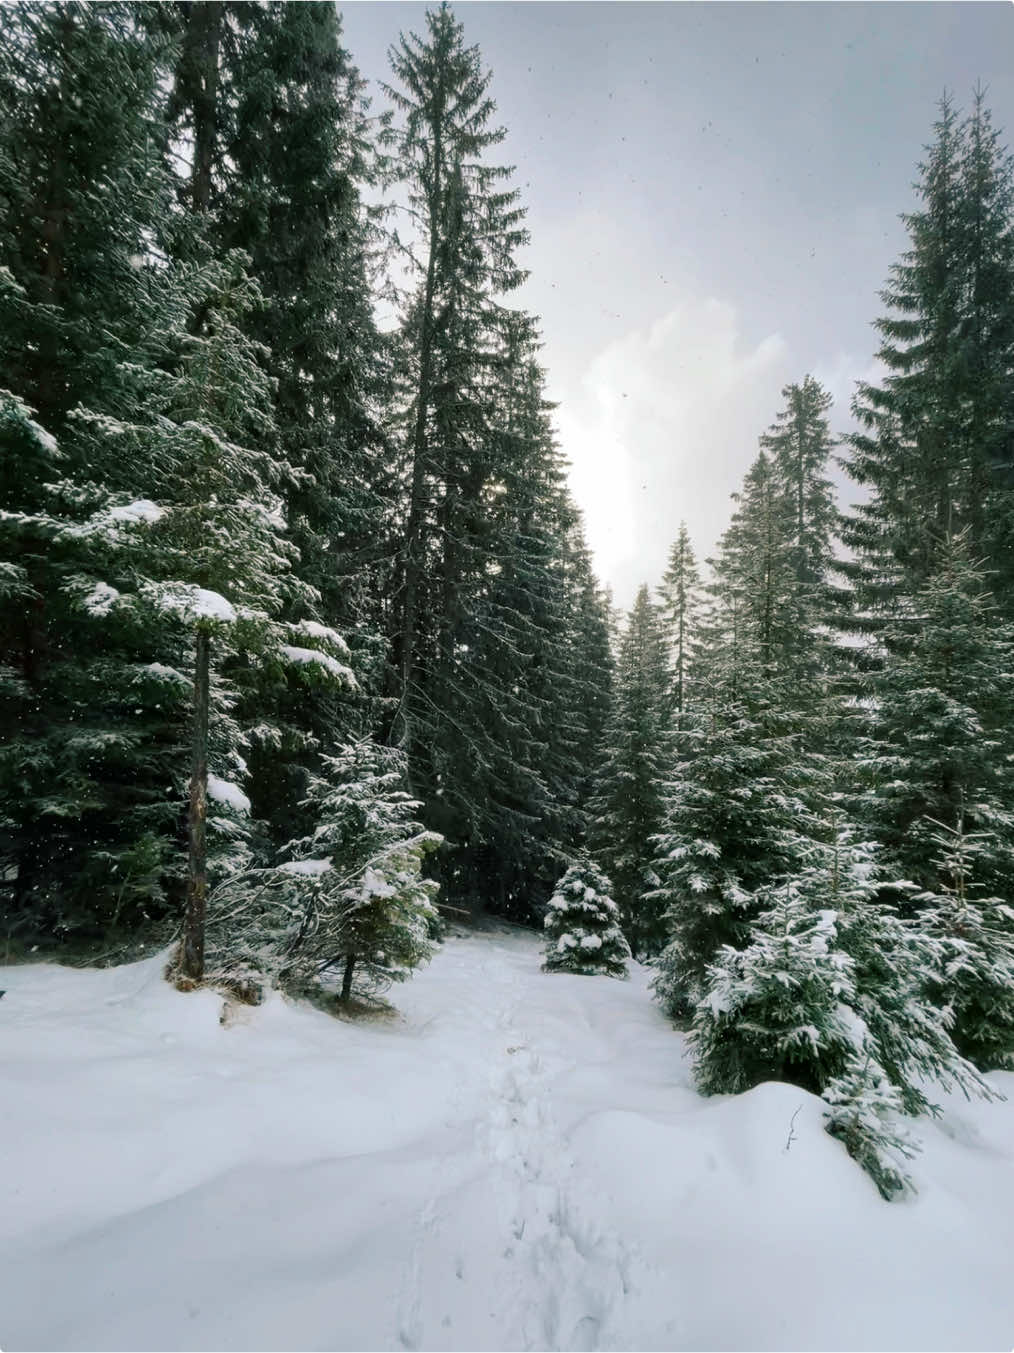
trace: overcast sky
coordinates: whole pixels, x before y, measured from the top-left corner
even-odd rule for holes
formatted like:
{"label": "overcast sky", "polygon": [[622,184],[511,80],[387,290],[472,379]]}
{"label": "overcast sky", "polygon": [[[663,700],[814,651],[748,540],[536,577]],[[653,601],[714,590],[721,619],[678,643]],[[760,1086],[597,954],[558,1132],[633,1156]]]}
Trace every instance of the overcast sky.
{"label": "overcast sky", "polygon": [[[641,580],[656,585],[681,519],[686,519],[699,554],[708,555],[728,520],[730,501],[781,403],[780,388],[812,371],[834,394],[833,428],[847,429],[852,382],[875,372],[877,293],[907,239],[897,215],[913,204],[912,183],[945,86],[964,107],[977,80],[984,82],[998,124],[1014,134],[1014,4],[998,3],[457,3],[454,9],[494,73],[491,91],[508,134],[502,160],[515,164],[533,240],[522,261],[533,272],[520,301],[542,319],[550,396],[558,402],[557,426],[600,576],[626,607]],[[379,103],[377,81],[387,78],[386,50],[400,30],[424,31],[424,4],[352,2],[341,6],[346,44]]]}

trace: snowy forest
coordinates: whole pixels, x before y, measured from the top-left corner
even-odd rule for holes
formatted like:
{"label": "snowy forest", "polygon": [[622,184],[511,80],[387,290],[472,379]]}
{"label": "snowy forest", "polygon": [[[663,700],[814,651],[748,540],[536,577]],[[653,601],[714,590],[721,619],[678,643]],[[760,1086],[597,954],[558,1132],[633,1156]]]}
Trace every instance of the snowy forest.
{"label": "snowy forest", "polygon": [[720,1096],[779,1081],[821,1097],[826,1127],[888,1198],[908,1196],[913,1118],[932,1116],[940,1091],[1000,1098],[992,1073],[1014,1067],[1014,164],[982,90],[942,98],[919,166],[907,248],[884,281],[875,322],[879,379],[856,386],[850,423],[812,374],[771,393],[771,412],[713,558],[699,557],[692,516],[678,532],[664,577],[648,580],[625,616],[597,580],[546,395],[538,317],[518,308],[526,205],[504,160],[491,71],[446,3],[391,45],[389,83],[368,98],[332,3],[11,4],[0,24],[0,712],[0,875],[6,963],[120,964],[169,949],[168,981],[182,992],[211,987],[255,1005],[270,991],[353,1008],[409,976],[437,951],[449,927],[492,916],[542,934],[547,987],[560,971],[620,977],[645,964],[658,1007],[686,1040],[698,1090]]}

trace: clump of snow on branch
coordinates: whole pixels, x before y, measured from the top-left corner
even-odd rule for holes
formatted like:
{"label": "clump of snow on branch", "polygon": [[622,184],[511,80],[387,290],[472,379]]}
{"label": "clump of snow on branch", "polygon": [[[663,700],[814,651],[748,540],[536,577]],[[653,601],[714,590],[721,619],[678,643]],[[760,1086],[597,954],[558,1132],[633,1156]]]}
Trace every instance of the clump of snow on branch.
{"label": "clump of snow on branch", "polygon": [[223,623],[236,621],[236,610],[228,600],[218,592],[183,582],[153,582],[147,581],[141,584],[141,593],[149,603],[162,612],[176,615],[187,621],[208,620]]}
{"label": "clump of snow on branch", "polygon": [[356,683],[352,670],[329,654],[317,649],[310,649],[288,645],[280,645],[280,651],[286,660],[297,665],[315,664],[321,667],[337,680],[350,687],[355,687]]}
{"label": "clump of snow on branch", "polygon": [[207,789],[209,797],[217,802],[232,808],[240,814],[249,815],[251,810],[251,802],[245,793],[233,782],[224,779],[214,774],[208,774]]}

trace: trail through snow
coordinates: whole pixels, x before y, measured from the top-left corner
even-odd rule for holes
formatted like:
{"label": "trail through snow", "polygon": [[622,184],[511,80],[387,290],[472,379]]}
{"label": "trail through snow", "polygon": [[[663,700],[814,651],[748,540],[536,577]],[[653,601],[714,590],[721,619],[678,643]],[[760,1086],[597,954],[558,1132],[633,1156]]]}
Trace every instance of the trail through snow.
{"label": "trail through snow", "polygon": [[[353,1025],[278,998],[221,1023],[222,999],[209,992],[181,996],[161,981],[159,960],[101,972],[34,966],[3,969],[0,1036],[0,1344],[2,1349],[449,1349],[1010,1348],[1014,1343],[1014,1107],[949,1101],[940,1123],[923,1123],[917,1199],[889,1206],[822,1128],[820,1102],[795,1088],[769,1083],[742,1097],[704,1100],[693,1091],[680,1040],[650,1001],[643,968],[627,982],[540,972],[536,937],[507,931],[448,940],[428,970],[394,993],[399,1019]],[[1014,1076],[995,1077],[1013,1101]]]}

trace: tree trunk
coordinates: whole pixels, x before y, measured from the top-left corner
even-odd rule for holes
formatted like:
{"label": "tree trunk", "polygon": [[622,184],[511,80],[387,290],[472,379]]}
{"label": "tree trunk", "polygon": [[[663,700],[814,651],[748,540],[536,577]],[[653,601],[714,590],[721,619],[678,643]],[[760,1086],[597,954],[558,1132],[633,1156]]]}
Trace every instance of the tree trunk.
{"label": "tree trunk", "polygon": [[204,939],[207,891],[207,859],[206,848],[210,651],[210,639],[207,629],[201,626],[197,633],[194,691],[193,751],[188,826],[188,878],[180,966],[183,975],[196,981],[202,980],[204,973]]}
{"label": "tree trunk", "polygon": [[186,9],[188,20],[188,43],[192,42],[196,79],[193,100],[194,159],[191,184],[193,210],[200,215],[210,211],[213,183],[213,171],[218,134],[217,117],[219,73],[219,58],[223,13],[223,4],[210,0],[206,3],[188,5]]}
{"label": "tree trunk", "polygon": [[339,999],[342,1004],[348,1004],[351,998],[352,986],[354,970],[356,962],[356,954],[347,955],[344,969],[341,992]]}
{"label": "tree trunk", "polygon": [[412,477],[409,514],[404,547],[405,567],[401,624],[395,648],[395,655],[399,678],[400,703],[395,718],[392,741],[407,750],[410,742],[410,719],[408,701],[415,663],[415,643],[418,620],[419,590],[424,565],[425,543],[427,448],[427,422],[432,378],[434,305],[443,185],[443,88],[441,83],[432,120],[434,130],[433,183],[429,193],[429,233],[426,278],[420,325],[420,352],[416,410],[412,442]]}

